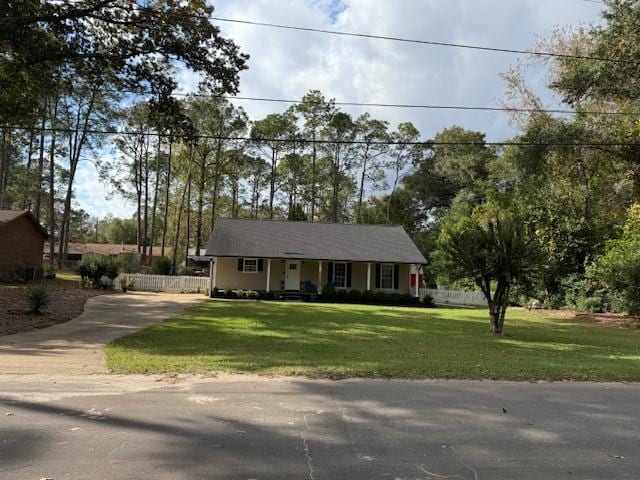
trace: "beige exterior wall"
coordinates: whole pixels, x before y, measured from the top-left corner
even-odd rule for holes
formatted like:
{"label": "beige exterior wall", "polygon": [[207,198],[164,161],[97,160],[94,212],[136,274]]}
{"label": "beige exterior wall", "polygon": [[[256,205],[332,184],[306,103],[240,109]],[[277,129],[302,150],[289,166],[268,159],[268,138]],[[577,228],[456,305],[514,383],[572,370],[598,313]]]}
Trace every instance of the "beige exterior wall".
{"label": "beige exterior wall", "polygon": [[42,268],[44,243],[45,239],[41,232],[37,229],[31,221],[23,216],[15,220],[10,222],[0,230],[0,273],[9,273],[20,267],[29,268]]}
{"label": "beige exterior wall", "polygon": [[[238,258],[218,258],[215,286],[221,289],[237,289],[266,290],[267,266],[267,258],[263,262],[263,271],[255,273],[245,273],[238,270]],[[322,262],[322,283],[318,285],[318,261],[302,260],[301,265],[301,276],[299,280],[303,283],[308,281],[321,288],[328,283],[328,262]],[[286,260],[274,259],[271,262],[271,268],[270,291],[282,291],[284,286]],[[367,263],[352,262],[352,289],[364,291],[367,286]],[[390,290],[402,293],[413,293],[410,289],[410,282],[409,278],[410,264],[399,264],[399,290]],[[375,264],[371,263],[371,289],[375,291]]]}

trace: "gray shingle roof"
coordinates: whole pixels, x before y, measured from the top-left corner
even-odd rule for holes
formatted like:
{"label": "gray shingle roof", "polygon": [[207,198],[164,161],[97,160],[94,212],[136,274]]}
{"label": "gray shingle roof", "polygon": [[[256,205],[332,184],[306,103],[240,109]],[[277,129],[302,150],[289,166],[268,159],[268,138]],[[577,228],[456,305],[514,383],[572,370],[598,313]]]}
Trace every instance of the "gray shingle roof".
{"label": "gray shingle roof", "polygon": [[403,263],[411,263],[426,264],[426,260],[402,227],[381,225],[316,223],[241,219],[218,219],[206,250],[206,255],[224,257],[288,258],[295,259]]}

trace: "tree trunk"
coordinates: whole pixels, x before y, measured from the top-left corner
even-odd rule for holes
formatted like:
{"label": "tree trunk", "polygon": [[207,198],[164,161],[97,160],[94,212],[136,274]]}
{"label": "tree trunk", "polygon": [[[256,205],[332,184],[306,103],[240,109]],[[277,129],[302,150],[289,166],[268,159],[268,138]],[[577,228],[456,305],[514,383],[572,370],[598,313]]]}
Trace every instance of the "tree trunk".
{"label": "tree trunk", "polygon": [[179,207],[177,214],[175,233],[173,248],[172,265],[174,273],[175,273],[177,265],[177,255],[178,251],[180,230],[181,222],[182,211],[184,207],[185,200],[187,189],[191,179],[192,166],[193,160],[193,144],[190,145],[189,160],[187,179],[187,182],[183,190]]}
{"label": "tree trunk", "polygon": [[2,127],[2,133],[0,147],[0,209],[4,208],[5,184],[5,176],[7,168],[8,157],[7,152],[7,129]]}
{"label": "tree trunk", "polygon": [[202,244],[203,211],[204,207],[204,193],[206,177],[206,163],[204,157],[200,166],[200,174],[198,188],[197,208],[196,225],[196,245],[195,254],[199,257]]}
{"label": "tree trunk", "polygon": [[141,204],[142,194],[142,163],[141,146],[139,151],[137,145],[134,151],[134,180],[136,192],[136,249],[139,254],[141,252],[142,234],[142,208]]}
{"label": "tree trunk", "polygon": [[[190,242],[191,224],[191,180],[192,160],[190,160],[189,172],[187,186],[186,217],[186,230],[185,253],[185,268],[187,265],[187,260],[189,253]],[[191,153],[191,158],[193,157],[193,153]]]}
{"label": "tree trunk", "polygon": [[39,145],[39,152],[37,176],[38,181],[37,188],[35,208],[34,214],[39,223],[41,220],[42,189],[44,162],[45,127],[47,115],[46,114],[47,106],[46,101],[42,115]]}
{"label": "tree trunk", "polygon": [[169,146],[169,150],[167,160],[167,166],[165,188],[165,201],[163,219],[163,226],[161,246],[161,256],[165,256],[165,249],[167,232],[167,228],[169,203],[170,183],[171,170],[172,156],[172,147],[173,139],[170,132]]}
{"label": "tree trunk", "polygon": [[56,134],[55,127],[57,116],[59,97],[56,96],[50,123],[52,127],[49,154],[49,237],[49,246],[50,264],[53,268],[55,261],[55,179],[55,162]]}
{"label": "tree trunk", "polygon": [[158,198],[159,187],[160,173],[160,164],[161,142],[161,138],[162,137],[158,136],[157,152],[156,157],[156,165],[155,180],[153,202],[152,211],[151,230],[151,234],[149,250],[148,261],[149,266],[151,266],[153,261],[153,248],[155,244],[156,224],[156,214]]}
{"label": "tree trunk", "polygon": [[362,209],[364,193],[365,182],[367,170],[368,156],[368,145],[366,145],[363,160],[363,164],[360,182],[359,192],[357,205],[356,210],[356,223],[362,223]]}
{"label": "tree trunk", "polygon": [[340,148],[339,144],[336,144],[335,151],[335,157],[333,162],[332,171],[332,192],[331,221],[337,224],[338,220],[338,214],[339,192],[339,188],[340,154]]}
{"label": "tree trunk", "polygon": [[144,167],[144,204],[142,246],[142,265],[146,264],[147,257],[148,235],[148,220],[149,198],[149,150],[150,138],[147,134],[145,146]]}
{"label": "tree trunk", "polygon": [[273,211],[275,194],[276,174],[277,156],[277,152],[276,148],[273,148],[272,151],[271,165],[270,184],[269,210],[269,219],[272,220],[273,218]]}
{"label": "tree trunk", "polygon": [[[28,174],[30,174],[33,161],[33,156],[34,150],[33,146],[35,139],[35,130],[31,130],[29,133],[29,142],[27,159],[26,168]],[[33,200],[30,189],[29,190],[25,190],[23,198],[23,210],[27,210],[31,212],[33,204]]]}
{"label": "tree trunk", "polygon": [[70,222],[71,204],[73,189],[73,184],[82,149],[86,139],[89,122],[93,109],[96,94],[94,90],[91,95],[87,109],[82,120],[82,131],[78,139],[81,112],[79,107],[76,117],[76,127],[73,134],[70,134],[70,166],[67,191],[64,204],[63,217],[61,225],[58,254],[58,266],[61,267],[63,260],[66,260],[66,252],[68,248],[69,237],[68,226]]}
{"label": "tree trunk", "polygon": [[310,221],[313,222],[315,221],[316,190],[316,165],[317,157],[316,136],[315,127],[312,136],[313,143],[312,144],[312,161],[311,184],[311,198]]}

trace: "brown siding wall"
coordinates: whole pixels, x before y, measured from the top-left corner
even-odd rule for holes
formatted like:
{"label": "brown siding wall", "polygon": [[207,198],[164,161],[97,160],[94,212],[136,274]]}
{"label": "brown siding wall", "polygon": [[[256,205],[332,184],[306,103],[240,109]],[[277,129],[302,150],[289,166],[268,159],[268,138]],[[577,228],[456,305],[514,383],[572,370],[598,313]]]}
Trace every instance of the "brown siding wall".
{"label": "brown siding wall", "polygon": [[0,230],[0,273],[9,273],[20,267],[33,268],[41,268],[43,258],[44,238],[29,219],[22,217],[9,223]]}

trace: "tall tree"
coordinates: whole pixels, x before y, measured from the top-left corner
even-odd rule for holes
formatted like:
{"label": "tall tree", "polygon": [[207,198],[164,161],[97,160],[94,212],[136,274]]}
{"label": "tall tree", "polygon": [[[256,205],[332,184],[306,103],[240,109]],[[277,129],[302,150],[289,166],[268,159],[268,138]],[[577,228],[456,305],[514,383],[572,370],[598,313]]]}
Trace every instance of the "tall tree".
{"label": "tall tree", "polygon": [[271,114],[253,124],[251,135],[256,151],[266,159],[270,164],[269,211],[269,218],[273,220],[276,194],[278,189],[277,166],[283,154],[289,150],[291,146],[288,142],[291,138],[295,137],[297,128],[295,121],[294,111],[290,109],[283,114]]}
{"label": "tall tree", "polygon": [[385,186],[385,174],[383,160],[384,156],[388,151],[388,146],[384,143],[389,141],[390,137],[388,133],[388,122],[374,119],[367,113],[360,115],[356,121],[356,126],[358,138],[362,143],[358,146],[356,151],[358,167],[360,168],[360,176],[356,209],[356,221],[360,223],[363,219],[362,212],[364,199],[369,183],[371,183],[372,189],[376,190]]}
{"label": "tall tree", "polygon": [[317,90],[311,90],[303,97],[301,102],[295,107],[297,112],[302,116],[303,122],[303,128],[302,135],[312,141],[310,147],[311,151],[310,192],[310,221],[313,222],[316,218],[316,208],[318,200],[318,183],[319,179],[317,166],[318,158],[318,149],[317,142],[320,138],[321,134],[330,118],[335,114],[335,99],[328,100]]}

